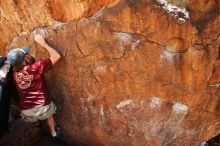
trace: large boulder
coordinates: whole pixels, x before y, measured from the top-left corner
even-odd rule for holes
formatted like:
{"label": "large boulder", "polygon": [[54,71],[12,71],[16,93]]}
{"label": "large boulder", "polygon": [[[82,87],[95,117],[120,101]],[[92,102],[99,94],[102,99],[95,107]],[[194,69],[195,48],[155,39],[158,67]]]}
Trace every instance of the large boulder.
{"label": "large boulder", "polygon": [[[16,23],[33,26],[29,28],[29,33],[22,33],[13,39],[4,52],[14,47],[30,44],[32,53],[37,58],[47,57],[46,51],[34,43],[31,32],[33,28],[43,26],[47,27],[34,30],[45,36],[49,44],[58,50],[62,55],[62,59],[47,76],[50,92],[58,106],[57,116],[63,130],[64,137],[77,141],[80,145],[99,146],[127,146],[196,145],[220,133],[219,83],[220,79],[219,57],[220,29],[219,2],[214,0],[207,5],[202,1],[187,0],[183,1],[147,0],[118,0],[111,2],[103,2],[99,7],[106,6],[94,13],[87,18],[81,15],[72,19],[68,13],[63,13],[62,23],[54,23],[52,15],[47,18],[53,23],[46,25],[44,17],[40,12],[37,18],[30,12],[34,6],[27,7],[23,13],[29,18],[42,20],[42,24],[16,21]],[[70,5],[75,3],[62,3],[62,9],[58,5],[56,9],[69,11]],[[43,4],[38,11],[48,11]],[[4,26],[0,25],[1,30],[11,31]],[[7,34],[0,43],[6,43]],[[67,21],[76,18],[83,18],[75,21]],[[65,1],[54,1],[55,5]],[[206,16],[210,17],[207,22]]]}

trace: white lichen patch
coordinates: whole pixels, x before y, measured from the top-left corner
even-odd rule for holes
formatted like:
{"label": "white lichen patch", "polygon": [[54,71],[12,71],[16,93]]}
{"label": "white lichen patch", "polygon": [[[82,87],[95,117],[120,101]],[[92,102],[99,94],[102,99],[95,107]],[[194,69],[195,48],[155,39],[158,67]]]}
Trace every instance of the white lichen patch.
{"label": "white lichen patch", "polygon": [[67,23],[66,23],[59,21],[54,21],[53,27],[52,25],[51,28],[56,30],[60,29],[65,26],[66,26]]}
{"label": "white lichen patch", "polygon": [[117,32],[116,34],[119,40],[123,42],[132,41],[132,39],[133,39],[131,34],[123,32]]}
{"label": "white lichen patch", "polygon": [[170,61],[172,61],[175,55],[174,53],[168,51],[164,51],[163,55],[161,55],[161,58],[166,59]]}
{"label": "white lichen patch", "polygon": [[178,19],[179,22],[187,22],[185,21],[189,20],[189,14],[186,9],[187,8],[181,7],[179,7],[173,4],[169,3],[165,0],[156,0],[161,4],[162,4],[163,9],[165,9],[167,13],[171,14],[173,16]]}
{"label": "white lichen patch", "polygon": [[103,65],[97,65],[94,70],[94,72],[100,73],[104,73],[107,72],[107,66]]}
{"label": "white lichen patch", "polygon": [[48,38],[49,36],[49,31],[52,31],[48,28],[36,28],[33,32],[33,34],[39,34],[43,36],[44,38]]}
{"label": "white lichen patch", "polygon": [[132,43],[131,48],[131,50],[133,50],[138,46],[141,41],[138,39],[137,39]]}
{"label": "white lichen patch", "polygon": [[176,102],[175,104],[174,102],[172,109],[173,113],[178,114],[185,114],[183,115],[187,114],[188,110],[188,106],[181,103]]}
{"label": "white lichen patch", "polygon": [[130,100],[126,100],[121,102],[116,106],[118,110],[119,109],[122,108],[126,106],[127,106],[133,102],[133,100],[129,99]]}
{"label": "white lichen patch", "polygon": [[133,37],[130,33],[124,32],[117,32],[115,33],[118,39],[119,43],[121,43],[122,46],[130,46],[131,50],[133,50],[139,45],[140,41],[140,40]]}
{"label": "white lichen patch", "polygon": [[156,106],[160,105],[160,101],[161,103],[160,98],[156,97],[153,97],[151,100],[150,106],[153,108],[158,107]]}

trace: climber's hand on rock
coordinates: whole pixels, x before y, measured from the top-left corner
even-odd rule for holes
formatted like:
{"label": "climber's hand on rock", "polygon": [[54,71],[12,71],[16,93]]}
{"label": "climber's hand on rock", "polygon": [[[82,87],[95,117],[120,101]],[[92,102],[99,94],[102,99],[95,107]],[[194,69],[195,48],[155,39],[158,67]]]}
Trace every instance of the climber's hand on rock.
{"label": "climber's hand on rock", "polygon": [[35,41],[39,44],[43,46],[46,45],[45,39],[40,35],[39,34],[35,34],[34,37]]}

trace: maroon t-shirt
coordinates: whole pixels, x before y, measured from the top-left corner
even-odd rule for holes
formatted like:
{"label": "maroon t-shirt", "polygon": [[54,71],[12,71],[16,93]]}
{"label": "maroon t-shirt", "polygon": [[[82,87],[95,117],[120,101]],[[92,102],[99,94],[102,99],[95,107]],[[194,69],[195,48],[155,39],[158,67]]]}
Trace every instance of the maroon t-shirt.
{"label": "maroon t-shirt", "polygon": [[13,74],[16,84],[20,100],[20,106],[22,110],[30,109],[36,107],[49,104],[51,99],[48,92],[46,87],[46,83],[44,77],[44,73],[51,69],[52,67],[52,63],[50,59],[46,59],[44,60],[38,61],[30,65],[24,67],[23,70],[22,70],[18,72],[14,72],[14,74]]}

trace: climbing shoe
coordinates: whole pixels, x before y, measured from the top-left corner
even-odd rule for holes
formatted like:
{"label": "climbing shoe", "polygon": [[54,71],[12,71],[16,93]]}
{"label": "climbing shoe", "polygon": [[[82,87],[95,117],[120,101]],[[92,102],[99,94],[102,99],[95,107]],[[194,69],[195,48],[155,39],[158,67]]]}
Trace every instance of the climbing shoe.
{"label": "climbing shoe", "polygon": [[59,125],[56,125],[55,127],[56,135],[51,137],[55,140],[57,140],[59,137],[60,139],[61,133],[61,129]]}

